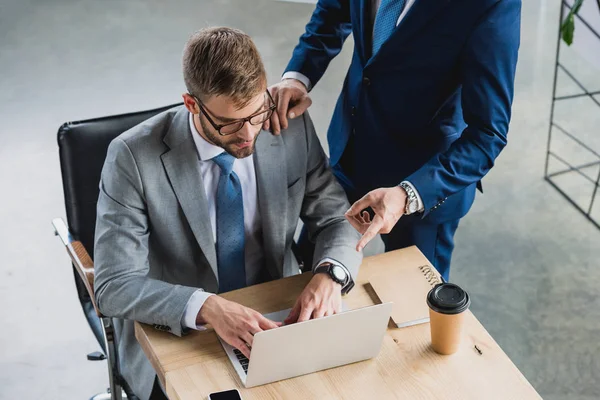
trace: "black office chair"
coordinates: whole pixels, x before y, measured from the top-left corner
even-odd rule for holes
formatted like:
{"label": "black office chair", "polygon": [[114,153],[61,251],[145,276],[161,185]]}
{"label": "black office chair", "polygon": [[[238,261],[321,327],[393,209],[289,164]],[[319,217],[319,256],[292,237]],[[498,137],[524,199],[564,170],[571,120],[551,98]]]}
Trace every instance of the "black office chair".
{"label": "black office chair", "polygon": [[120,134],[147,119],[176,105],[146,111],[66,123],[59,128],[57,136],[62,174],[64,194],[68,227],[60,217],[52,221],[56,233],[62,240],[72,261],[77,292],[85,316],[102,350],[88,355],[89,360],[107,360],[108,365],[109,385],[107,392],[96,395],[91,399],[96,400],[110,399],[119,400],[126,398],[132,400],[137,398],[119,372],[117,353],[117,339],[114,334],[112,318],[104,316],[98,310],[94,296],[94,276],[93,261],[89,254],[93,255],[96,212],[101,172],[110,142]]}

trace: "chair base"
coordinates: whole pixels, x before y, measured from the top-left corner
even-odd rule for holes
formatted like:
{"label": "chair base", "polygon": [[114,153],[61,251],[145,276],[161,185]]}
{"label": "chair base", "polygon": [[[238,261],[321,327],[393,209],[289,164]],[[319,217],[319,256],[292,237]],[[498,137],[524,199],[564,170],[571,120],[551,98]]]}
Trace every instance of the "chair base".
{"label": "chair base", "polygon": [[[90,400],[111,400],[113,399],[112,395],[109,390],[106,391],[108,392],[100,393],[90,398]],[[121,398],[124,400],[128,399],[127,395],[126,395],[125,391],[122,390],[121,394]]]}

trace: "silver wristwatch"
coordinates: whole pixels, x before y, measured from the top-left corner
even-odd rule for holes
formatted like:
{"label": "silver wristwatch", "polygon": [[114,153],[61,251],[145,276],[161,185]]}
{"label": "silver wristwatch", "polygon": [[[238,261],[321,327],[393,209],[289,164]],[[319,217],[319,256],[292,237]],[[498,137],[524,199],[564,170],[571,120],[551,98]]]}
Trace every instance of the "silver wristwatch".
{"label": "silver wristwatch", "polygon": [[404,214],[409,215],[414,213],[418,211],[418,199],[416,194],[412,187],[404,182],[402,182],[399,186],[406,191],[407,195],[407,202]]}
{"label": "silver wristwatch", "polygon": [[326,262],[315,268],[314,273],[327,273],[334,281],[342,286],[342,294],[346,294],[352,289],[354,285],[352,280],[347,273],[345,269],[338,265]]}

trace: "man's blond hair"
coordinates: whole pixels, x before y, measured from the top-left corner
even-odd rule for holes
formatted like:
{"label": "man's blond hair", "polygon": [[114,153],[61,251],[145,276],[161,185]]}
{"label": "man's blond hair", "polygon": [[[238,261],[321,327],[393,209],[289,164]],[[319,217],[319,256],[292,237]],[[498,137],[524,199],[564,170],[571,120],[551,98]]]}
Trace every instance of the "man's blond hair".
{"label": "man's blond hair", "polygon": [[251,38],[240,30],[224,27],[214,27],[200,30],[193,34],[185,45],[183,56],[183,72],[185,84],[189,93],[204,101],[209,97],[221,95],[231,97],[237,106],[241,108],[248,104],[255,96],[266,89],[266,75],[260,55]]}

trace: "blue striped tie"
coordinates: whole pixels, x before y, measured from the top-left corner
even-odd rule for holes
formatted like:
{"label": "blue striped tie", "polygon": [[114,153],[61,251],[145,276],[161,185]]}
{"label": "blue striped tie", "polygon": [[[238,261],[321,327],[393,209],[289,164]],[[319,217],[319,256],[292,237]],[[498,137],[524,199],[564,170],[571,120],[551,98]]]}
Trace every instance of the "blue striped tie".
{"label": "blue striped tie", "polygon": [[384,42],[390,37],[405,6],[406,0],[381,0],[376,16],[373,33],[372,55],[375,55],[379,50]]}
{"label": "blue striped tie", "polygon": [[241,288],[246,286],[245,259],[245,239],[242,188],[238,176],[232,171],[235,158],[228,153],[224,152],[212,159],[221,169],[216,198],[216,216],[217,234],[216,243],[219,286],[219,292],[222,293]]}

